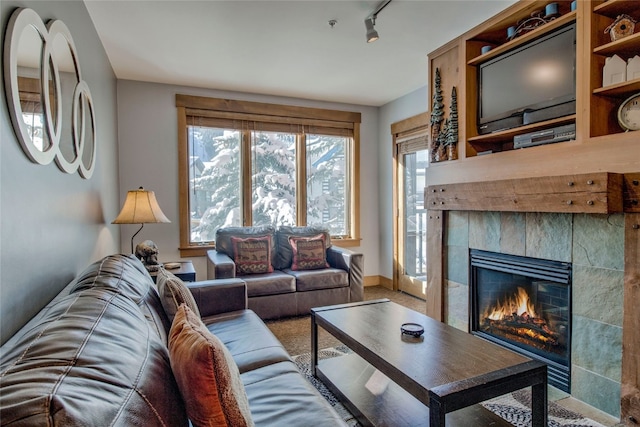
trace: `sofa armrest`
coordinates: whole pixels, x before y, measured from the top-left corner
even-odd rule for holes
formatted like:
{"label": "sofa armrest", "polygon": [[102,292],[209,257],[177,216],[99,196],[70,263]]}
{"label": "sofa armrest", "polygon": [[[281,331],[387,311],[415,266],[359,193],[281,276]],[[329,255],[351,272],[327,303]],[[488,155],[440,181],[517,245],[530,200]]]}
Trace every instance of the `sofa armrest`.
{"label": "sofa armrest", "polygon": [[349,277],[350,295],[350,302],[355,302],[362,301],[364,297],[363,291],[364,263],[363,254],[354,252],[350,250],[341,247],[331,246],[327,251],[327,261],[331,267],[342,269],[348,272]]}
{"label": "sofa armrest", "polygon": [[207,251],[207,280],[218,279],[224,279],[235,278],[235,263],[230,257],[225,254],[212,249],[212,250]]}
{"label": "sofa armrest", "polygon": [[194,282],[187,282],[185,283],[193,295],[202,318],[217,314],[246,309],[248,308],[248,301],[246,284],[242,279],[223,279]]}

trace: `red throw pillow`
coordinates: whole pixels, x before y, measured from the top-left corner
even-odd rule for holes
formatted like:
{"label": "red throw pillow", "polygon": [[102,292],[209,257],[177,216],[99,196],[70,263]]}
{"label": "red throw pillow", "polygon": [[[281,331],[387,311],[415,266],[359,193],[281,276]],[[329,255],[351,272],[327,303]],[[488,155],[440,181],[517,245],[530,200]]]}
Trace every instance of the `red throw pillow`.
{"label": "red throw pillow", "polygon": [[209,331],[198,316],[183,303],[177,310],[170,332],[168,344],[170,363],[179,388],[186,406],[187,414],[194,427],[209,427],[213,426],[230,427],[253,427],[254,423],[251,417],[247,395],[237,366],[229,351],[219,339]]}
{"label": "red throw pillow", "polygon": [[307,270],[327,268],[330,267],[326,260],[326,244],[324,234],[320,234],[312,237],[297,237],[293,236],[289,237],[289,241],[292,247],[293,257],[292,270]]}
{"label": "red throw pillow", "polygon": [[231,237],[231,242],[234,248],[235,257],[234,260],[236,268],[236,274],[240,275],[266,273],[274,272],[271,263],[271,236],[263,236],[254,238],[244,238]]}

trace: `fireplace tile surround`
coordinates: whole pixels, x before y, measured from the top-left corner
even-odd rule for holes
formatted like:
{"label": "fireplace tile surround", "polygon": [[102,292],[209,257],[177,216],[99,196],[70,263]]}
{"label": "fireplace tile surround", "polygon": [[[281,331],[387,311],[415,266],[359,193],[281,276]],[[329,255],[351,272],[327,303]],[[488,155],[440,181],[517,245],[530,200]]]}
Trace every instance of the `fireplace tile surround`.
{"label": "fireplace tile surround", "polygon": [[444,274],[447,286],[444,301],[445,322],[464,331],[469,331],[469,248],[572,263],[573,286],[572,341],[571,358],[572,396],[615,417],[620,417],[624,265],[624,214],[515,213],[511,212],[449,211],[446,215],[444,234]]}

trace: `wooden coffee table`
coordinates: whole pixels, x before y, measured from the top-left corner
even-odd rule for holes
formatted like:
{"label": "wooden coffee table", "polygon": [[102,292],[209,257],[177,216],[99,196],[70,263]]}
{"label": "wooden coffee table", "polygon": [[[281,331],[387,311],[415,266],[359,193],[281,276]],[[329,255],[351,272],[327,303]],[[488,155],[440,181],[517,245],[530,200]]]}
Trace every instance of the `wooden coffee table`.
{"label": "wooden coffee table", "polygon": [[[311,309],[312,363],[313,374],[326,384],[344,403],[364,425],[411,426],[423,425],[440,426],[451,425],[469,426],[488,425],[510,425],[489,411],[475,404],[528,386],[532,386],[532,426],[537,427],[547,426],[547,368],[545,364],[523,356],[392,302],[386,299],[315,308]],[[353,353],[340,357],[318,360],[318,326],[323,328],[350,348]],[[424,327],[424,333],[419,339],[400,333],[401,325],[408,322],[417,323]]]}

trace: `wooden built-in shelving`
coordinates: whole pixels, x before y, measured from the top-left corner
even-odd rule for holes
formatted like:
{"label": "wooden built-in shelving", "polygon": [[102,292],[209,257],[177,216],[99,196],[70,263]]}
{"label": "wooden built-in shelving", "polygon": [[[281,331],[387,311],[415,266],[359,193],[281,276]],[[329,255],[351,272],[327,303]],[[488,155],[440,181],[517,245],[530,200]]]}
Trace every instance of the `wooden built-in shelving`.
{"label": "wooden built-in shelving", "polygon": [[[550,2],[546,0],[523,0],[513,5],[429,55],[431,94],[434,88],[434,68],[440,68],[447,117],[448,97],[452,86],[457,86],[459,119],[458,160],[433,163],[427,171],[427,182],[431,184],[554,175],[566,167],[572,172],[602,171],[607,166],[620,173],[637,170],[637,159],[640,155],[640,132],[624,132],[617,122],[617,111],[622,100],[640,91],[640,78],[603,87],[602,76],[605,59],[616,53],[625,60],[640,52],[640,24],[635,34],[612,42],[610,36],[604,30],[623,12],[640,21],[640,8],[637,0],[579,0],[576,10],[571,11],[571,0],[558,0],[559,17],[512,40],[506,39],[507,28],[521,22],[544,8]],[[572,23],[576,24],[576,113],[558,118],[483,135],[478,133],[478,66],[483,63],[559,28]],[[513,139],[517,135],[551,128],[575,122],[576,134],[575,140],[514,150]],[[481,48],[487,45],[493,46],[489,52],[482,54]]]}
{"label": "wooden built-in shelving", "polygon": [[599,88],[594,90],[593,93],[599,95],[603,95],[617,97],[623,97],[629,95],[630,93],[640,91],[640,78],[632,80]]}
{"label": "wooden built-in shelving", "polygon": [[[458,160],[433,163],[426,169],[427,249],[429,256],[426,297],[427,314],[443,321],[446,289],[445,265],[443,259],[447,210],[466,210],[605,214],[625,212],[625,280],[621,401],[621,422],[630,427],[640,418],[640,385],[637,374],[640,370],[640,323],[636,308],[640,304],[638,288],[640,255],[640,131],[624,132],[617,122],[617,112],[622,100],[640,91],[640,78],[603,87],[603,68],[606,58],[616,54],[626,61],[635,55],[640,55],[640,24],[636,24],[636,34],[614,41],[604,30],[621,14],[627,14],[640,22],[640,0],[577,0],[575,11],[571,11],[571,0],[557,0],[560,17],[510,42],[506,36],[506,30],[544,8],[551,0],[521,0],[433,52],[429,56],[429,86],[433,95],[435,67],[440,69],[446,108],[452,86],[457,86],[459,123]],[[477,126],[478,102],[478,65],[573,21],[576,25],[576,113],[558,119],[479,136]],[[576,140],[513,150],[513,136],[572,122],[576,124]],[[493,46],[489,52],[481,54],[482,46]],[[492,150],[491,154],[477,155]]]}
{"label": "wooden built-in shelving", "polygon": [[[506,41],[506,27],[501,38],[504,41],[498,43],[493,49],[486,53],[475,57],[467,62],[468,65],[478,65],[502,54],[503,53],[522,45],[543,35],[555,29],[571,23],[576,19],[576,12],[569,12],[523,35],[509,41]],[[482,37],[482,40],[486,40],[488,38]],[[483,44],[486,45],[488,42]]]}

